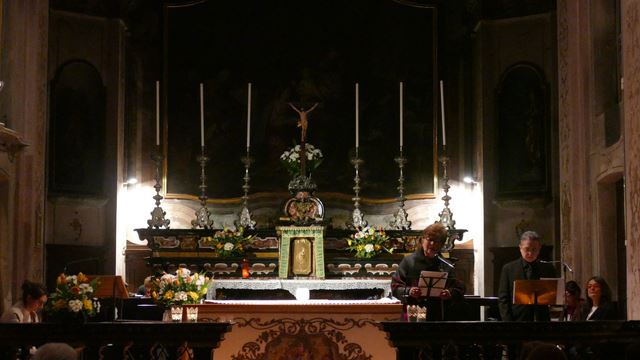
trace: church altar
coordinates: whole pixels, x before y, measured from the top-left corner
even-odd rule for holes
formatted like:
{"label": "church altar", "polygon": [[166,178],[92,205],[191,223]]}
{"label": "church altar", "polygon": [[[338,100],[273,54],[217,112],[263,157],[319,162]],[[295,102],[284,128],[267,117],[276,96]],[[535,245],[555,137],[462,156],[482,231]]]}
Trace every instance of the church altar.
{"label": "church altar", "polygon": [[[183,264],[193,271],[207,271],[212,273],[215,278],[241,278],[242,259],[247,258],[249,265],[249,273],[252,278],[273,278],[279,276],[279,263],[280,235],[276,229],[267,229],[247,230],[245,234],[253,237],[251,243],[247,245],[245,255],[240,257],[221,257],[212,249],[202,245],[202,240],[214,235],[216,229],[152,229],[144,228],[136,230],[140,239],[145,241],[152,252],[147,261],[149,266],[169,271]],[[356,231],[337,229],[325,229],[323,243],[324,273],[326,278],[361,277],[378,277],[389,278],[396,269],[405,254],[412,252],[422,231],[408,230],[386,230],[387,234],[394,250],[394,254],[386,254],[366,259],[356,259],[347,249],[347,239]]]}
{"label": "church altar", "polygon": [[357,358],[390,359],[395,358],[395,352],[379,325],[380,321],[391,321],[399,319],[402,311],[402,306],[399,302],[387,299],[373,301],[363,300],[334,301],[320,300],[296,301],[229,301],[207,300],[205,304],[198,306],[198,322],[232,322],[232,331],[224,335],[225,339],[214,352],[214,358],[245,360],[260,358],[266,354],[272,359],[304,359],[313,357],[319,359],[353,359]]}

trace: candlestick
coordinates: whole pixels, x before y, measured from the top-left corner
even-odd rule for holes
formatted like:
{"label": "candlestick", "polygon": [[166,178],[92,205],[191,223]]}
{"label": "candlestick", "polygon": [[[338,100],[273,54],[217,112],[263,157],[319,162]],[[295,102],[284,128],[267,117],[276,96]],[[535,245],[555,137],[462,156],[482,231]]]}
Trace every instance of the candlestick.
{"label": "candlestick", "polygon": [[401,145],[399,156],[393,160],[398,164],[399,170],[398,187],[399,195],[398,199],[400,203],[397,211],[394,215],[393,219],[389,224],[392,229],[403,230],[411,230],[411,221],[408,220],[408,214],[405,209],[405,204],[406,198],[404,194],[404,184],[405,180],[403,170],[408,160],[403,156],[403,149]]}
{"label": "candlestick", "polygon": [[356,146],[355,157],[351,159],[351,163],[354,165],[355,173],[353,191],[354,189],[354,196],[352,199],[354,203],[354,209],[352,213],[351,221],[346,223],[347,227],[354,229],[358,229],[366,227],[368,223],[364,218],[364,213],[360,209],[360,201],[361,199],[359,195],[361,189],[360,184],[361,180],[359,174],[359,170],[364,161],[359,158],[359,152]]}
{"label": "candlestick", "polygon": [[160,111],[159,106],[160,108],[159,100],[160,94],[159,81],[156,81],[156,146],[160,145]]}
{"label": "candlestick", "polygon": [[443,146],[446,146],[446,139],[445,120],[445,116],[444,97],[443,86],[443,82],[444,81],[440,80],[440,90],[441,110],[442,131],[442,142]]}
{"label": "candlestick", "polygon": [[242,202],[243,206],[240,212],[239,221],[236,221],[236,225],[248,229],[255,229],[256,221],[252,220],[251,213],[248,208],[248,203],[249,197],[248,195],[250,187],[249,181],[250,181],[249,169],[253,160],[250,155],[250,147],[247,148],[246,156],[242,157],[241,160],[244,165],[245,169],[244,178],[243,177],[244,183],[242,187],[244,194],[242,198]]}
{"label": "candlestick", "polygon": [[251,96],[252,84],[248,82],[248,90],[247,111],[247,131],[246,144],[247,150],[250,146],[250,129],[251,109]]}
{"label": "candlestick", "polygon": [[400,148],[404,147],[403,146],[403,82],[400,82],[399,90],[400,90],[399,100],[400,104]]}
{"label": "candlestick", "polygon": [[355,85],[355,143],[356,151],[359,147],[359,85],[357,82]]}
{"label": "candlestick", "polygon": [[197,161],[200,163],[201,171],[200,180],[201,178],[201,183],[199,186],[201,193],[199,199],[202,207],[195,211],[196,218],[191,221],[192,228],[197,229],[195,228],[212,229],[214,222],[211,218],[211,213],[207,207],[207,199],[208,199],[206,191],[207,187],[206,182],[206,163],[210,160],[205,154],[205,149],[204,144],[201,149],[201,155],[197,157]]}
{"label": "candlestick", "polygon": [[452,198],[448,193],[450,188],[448,181],[449,179],[447,170],[448,166],[449,158],[446,153],[446,147],[443,147],[443,152],[439,159],[442,164],[442,188],[444,191],[444,196],[441,198],[444,202],[444,208],[438,215],[439,219],[438,222],[447,228],[448,236],[442,247],[443,251],[449,251],[454,248],[456,239],[458,241],[462,240],[464,232],[466,232],[466,229],[455,229],[455,222],[453,219],[453,213],[449,207],[449,203]]}
{"label": "candlestick", "polygon": [[148,228],[151,229],[158,229],[163,227],[169,229],[170,220],[165,218],[166,213],[160,206],[163,196],[159,194],[162,188],[161,182],[162,178],[161,174],[162,162],[163,158],[160,147],[156,146],[155,152],[152,155],[152,159],[155,165],[155,184],[154,186],[156,193],[153,197],[155,201],[155,207],[150,214],[151,214],[151,219],[147,220]]}
{"label": "candlestick", "polygon": [[200,83],[200,118],[201,138],[201,147],[205,147],[204,140],[204,104],[203,87],[203,83]]}

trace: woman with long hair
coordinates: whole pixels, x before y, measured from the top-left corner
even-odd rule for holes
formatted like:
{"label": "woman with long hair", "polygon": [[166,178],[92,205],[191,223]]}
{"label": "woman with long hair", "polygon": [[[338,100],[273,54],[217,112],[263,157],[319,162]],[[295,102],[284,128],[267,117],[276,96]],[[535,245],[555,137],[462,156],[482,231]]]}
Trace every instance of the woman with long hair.
{"label": "woman with long hair", "polygon": [[582,312],[582,320],[617,320],[617,311],[615,305],[612,301],[612,294],[609,286],[605,280],[599,276],[593,276],[587,283],[585,293],[586,291],[586,299],[584,308]]}

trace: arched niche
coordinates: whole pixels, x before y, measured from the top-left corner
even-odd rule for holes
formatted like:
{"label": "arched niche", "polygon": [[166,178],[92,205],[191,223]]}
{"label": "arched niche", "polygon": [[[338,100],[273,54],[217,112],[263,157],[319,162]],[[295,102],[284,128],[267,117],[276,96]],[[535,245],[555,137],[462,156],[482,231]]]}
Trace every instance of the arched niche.
{"label": "arched niche", "polygon": [[80,60],[72,60],[60,66],[57,70],[51,85],[50,120],[50,138],[49,179],[50,193],[55,194],[90,195],[101,195],[103,190],[106,125],[105,112],[105,88],[98,70],[90,63]]}
{"label": "arched niche", "polygon": [[542,70],[533,64],[525,63],[518,63],[508,68],[502,75],[496,92],[496,111],[497,129],[496,133],[497,151],[497,197],[504,200],[541,198],[548,198],[550,194],[550,174],[549,165],[550,141],[549,87]]}

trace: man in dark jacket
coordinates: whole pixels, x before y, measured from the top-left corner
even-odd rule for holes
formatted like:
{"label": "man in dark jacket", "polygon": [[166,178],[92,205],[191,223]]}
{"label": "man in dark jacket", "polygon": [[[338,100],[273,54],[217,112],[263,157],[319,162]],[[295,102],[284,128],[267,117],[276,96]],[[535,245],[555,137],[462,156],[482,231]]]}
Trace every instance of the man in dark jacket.
{"label": "man in dark jacket", "polygon": [[550,321],[548,305],[519,305],[513,304],[513,288],[515,280],[538,280],[541,278],[553,278],[557,277],[555,269],[551,264],[541,262],[538,258],[541,248],[540,236],[535,231],[526,231],[521,235],[519,247],[520,248],[521,258],[508,263],[503,266],[500,279],[499,294],[498,292],[500,313],[503,321],[533,321],[534,318],[540,321]]}

